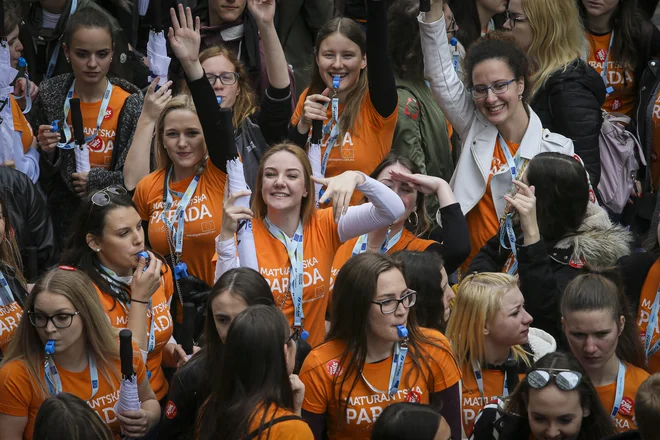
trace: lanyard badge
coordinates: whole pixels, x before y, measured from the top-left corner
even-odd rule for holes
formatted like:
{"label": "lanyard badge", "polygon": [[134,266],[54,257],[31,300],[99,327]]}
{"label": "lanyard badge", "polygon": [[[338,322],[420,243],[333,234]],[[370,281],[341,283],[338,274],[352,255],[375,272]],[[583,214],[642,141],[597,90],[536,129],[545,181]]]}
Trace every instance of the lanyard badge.
{"label": "lanyard badge", "polygon": [[648,359],[660,350],[660,339],[651,347],[651,343],[655,332],[658,326],[658,314],[660,311],[660,286],[656,292],[656,295],[650,311],[649,318],[644,338],[644,346],[646,358],[646,364],[648,365]]}
{"label": "lanyard badge", "polygon": [[16,301],[13,294],[4,275],[0,271],[0,306],[8,306]]}

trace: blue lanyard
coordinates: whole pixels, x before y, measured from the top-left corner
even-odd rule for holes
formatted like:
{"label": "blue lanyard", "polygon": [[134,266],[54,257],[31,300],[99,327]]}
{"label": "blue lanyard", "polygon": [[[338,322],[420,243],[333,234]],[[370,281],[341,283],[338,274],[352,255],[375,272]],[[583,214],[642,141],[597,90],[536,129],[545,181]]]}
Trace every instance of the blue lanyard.
{"label": "blue lanyard", "polygon": [[[380,248],[379,253],[384,254],[388,253],[392,248],[398,242],[402,235],[403,228],[397,233],[394,236],[390,237],[391,225],[388,229],[385,239],[382,244]],[[352,252],[352,256],[367,252],[368,238],[368,234],[364,234],[359,237],[355,244]]]}
{"label": "blue lanyard", "polygon": [[[472,364],[474,374],[477,385],[481,395],[483,399],[485,399],[485,395],[483,381],[483,377],[480,369],[480,365],[478,361]],[[506,397],[509,395],[507,379],[507,373],[505,370],[504,375],[504,379],[502,397]],[[485,405],[485,402],[482,404]]]}
{"label": "blue lanyard", "polygon": [[512,156],[511,152],[506,142],[500,133],[498,137],[499,144],[506,158],[507,163],[511,174],[513,179],[517,179],[517,172],[519,168],[520,158],[520,147],[515,156],[516,157]]}
{"label": "blue lanyard", "polygon": [[603,66],[603,69],[601,75],[603,81],[606,88],[606,92],[609,96],[614,90],[612,86],[608,86],[608,81],[607,77],[608,67],[609,56],[613,45],[614,34],[614,30],[612,30],[607,53]]}
{"label": "blue lanyard", "polygon": [[8,306],[14,302],[15,302],[14,296],[4,276],[0,270],[0,306]]}
{"label": "blue lanyard", "polygon": [[271,235],[284,245],[291,265],[290,270],[289,291],[291,295],[294,308],[294,327],[303,328],[304,313],[303,310],[303,287],[304,283],[303,260],[303,230],[302,221],[299,220],[297,228],[292,240],[279,228],[272,223],[266,215],[264,222]]}
{"label": "blue lanyard", "polygon": [[340,85],[340,76],[334,76],[333,81],[333,95],[331,104],[332,112],[332,117],[330,121],[323,126],[322,134],[324,136],[330,133],[330,136],[327,144],[325,153],[323,155],[321,163],[321,174],[325,176],[328,160],[329,162],[329,156],[336,142],[339,132],[339,112],[338,107],[339,99],[337,95]]}
{"label": "blue lanyard", "polygon": [[[54,361],[50,355],[47,355],[44,366],[46,383],[49,393],[54,396],[59,394],[63,391],[60,376]],[[94,359],[90,353],[88,356],[89,367],[90,371],[90,377],[92,389],[92,394],[87,401],[91,400],[99,390],[98,371]]]}
{"label": "blue lanyard", "polygon": [[[511,249],[515,260],[508,271],[508,273],[512,275],[517,272],[518,263],[517,259],[516,238],[513,228],[511,213],[507,213],[500,234],[500,245],[505,249]],[[509,169],[513,179],[517,179],[517,174],[520,169],[520,150],[519,148],[515,156],[512,156],[510,149],[500,133],[498,137],[499,144],[506,158]],[[509,245],[506,244],[505,235],[508,239]]]}
{"label": "blue lanyard", "polygon": [[[70,110],[70,99],[73,97],[75,84],[75,79],[74,79],[65,99],[64,106],[64,113],[63,130],[65,138],[65,143],[58,143],[58,148],[65,149],[74,149],[74,142],[70,127],[67,122],[68,115]],[[113,86],[108,78],[107,81],[107,85],[97,117],[96,129],[94,133],[85,139],[86,142],[93,140],[96,135],[100,132],[100,128],[103,122],[112,93]]]}
{"label": "blue lanyard", "polygon": [[644,344],[647,365],[650,357],[652,356],[660,350],[660,339],[651,347],[651,343],[653,336],[658,324],[658,313],[660,310],[660,286],[659,286],[649,315],[649,319],[645,335]]}
{"label": "blue lanyard", "polygon": [[[62,36],[58,40],[56,46],[50,59],[46,74],[45,79],[48,79],[52,77],[58,58],[61,44]],[[69,16],[73,15],[75,13],[77,6],[77,0],[72,0]]]}
{"label": "blue lanyard", "polygon": [[619,366],[617,375],[616,390],[615,398],[613,408],[611,414],[611,418],[615,419],[620,407],[622,401],[624,389],[626,368],[625,364],[619,359]]}
{"label": "blue lanyard", "polygon": [[403,370],[408,350],[408,343],[407,338],[401,342],[397,342],[395,346],[387,391],[383,391],[376,388],[367,380],[363,373],[361,374],[364,381],[372,391],[382,394],[388,394],[390,397],[397,393],[399,389]]}
{"label": "blue lanyard", "polygon": [[166,175],[164,191],[166,195],[166,202],[161,213],[161,219],[168,229],[171,230],[175,238],[175,253],[181,256],[183,244],[185,217],[185,210],[190,202],[206,165],[206,160],[199,168],[199,169],[180,200],[177,206],[174,217],[176,225],[168,219],[168,214],[173,204],[173,199],[169,188],[169,184],[173,166],[170,167]]}

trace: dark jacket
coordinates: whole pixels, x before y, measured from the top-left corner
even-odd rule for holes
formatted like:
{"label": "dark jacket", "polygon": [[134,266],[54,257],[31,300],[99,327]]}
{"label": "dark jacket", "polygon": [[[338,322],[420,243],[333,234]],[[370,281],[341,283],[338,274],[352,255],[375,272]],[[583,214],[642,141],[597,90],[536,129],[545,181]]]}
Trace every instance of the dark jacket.
{"label": "dark jacket", "polygon": [[659,256],[659,251],[652,252],[633,253],[620,259],[617,263],[617,267],[620,273],[626,296],[628,298],[632,312],[636,317],[639,307],[639,302],[644,284],[647,276],[651,268]]}
{"label": "dark jacket", "polygon": [[[585,218],[576,233],[554,242],[546,242],[542,239],[532,245],[524,246],[521,238],[517,241],[518,271],[521,290],[525,299],[525,307],[534,319],[534,326],[548,332],[557,340],[558,346],[565,346],[560,323],[561,319],[559,300],[569,282],[579,274],[580,268],[586,265],[598,268],[613,266],[622,257],[629,254],[633,236],[622,226],[613,224],[604,209],[590,203]],[[501,272],[512,251],[500,247],[500,237],[499,233],[489,240],[471,262],[468,272]]]}
{"label": "dark jacket", "polygon": [[599,137],[602,121],[602,112],[601,108],[605,100],[606,91],[602,78],[595,70],[581,59],[577,59],[568,65],[565,71],[559,70],[552,74],[534,96],[531,101],[531,107],[541,120],[543,127],[573,140],[575,153],[581,157],[589,174],[592,186],[596,188],[600,179],[600,160]]}
{"label": "dark jacket", "polygon": [[[74,192],[71,175],[76,171],[75,158],[73,150],[56,151],[53,163],[42,154],[40,164],[41,171],[40,182],[47,196],[49,207],[60,243],[68,235],[72,216],[79,204],[80,199]],[[110,77],[111,83],[132,94],[126,99],[119,115],[111,160],[110,169],[92,168],[88,175],[88,191],[98,190],[114,184],[123,185],[123,168],[125,159],[133,138],[134,131],[142,108],[143,96],[140,90],[130,83],[122,79]],[[53,120],[64,120],[63,109],[66,95],[74,79],[73,74],[66,74],[44,81],[40,87],[40,93],[35,101],[29,117],[33,129],[37,134],[39,125],[50,125]]]}
{"label": "dark jacket", "polygon": [[46,207],[46,203],[37,188],[25,174],[7,167],[0,167],[0,190],[7,203],[8,214],[22,255],[25,278],[33,281],[50,267],[58,261],[58,255],[54,230],[49,213]]}

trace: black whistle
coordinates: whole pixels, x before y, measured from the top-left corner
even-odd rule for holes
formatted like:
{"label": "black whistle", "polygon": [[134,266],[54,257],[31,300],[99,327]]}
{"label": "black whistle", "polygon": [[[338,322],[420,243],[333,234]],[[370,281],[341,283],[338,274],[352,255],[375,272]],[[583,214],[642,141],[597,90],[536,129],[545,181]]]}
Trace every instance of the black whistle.
{"label": "black whistle", "polygon": [[313,144],[317,144],[317,145],[321,143],[322,135],[322,125],[323,121],[318,120],[314,120],[312,123],[312,130],[311,143]]}
{"label": "black whistle", "polygon": [[193,344],[195,325],[197,313],[196,307],[193,303],[187,302],[183,304],[183,323],[181,331],[181,340],[180,342],[184,351],[189,355],[193,354]]}
{"label": "black whistle", "polygon": [[80,104],[80,98],[71,98],[70,101],[71,117],[73,129],[74,138],[77,145],[82,147],[85,143],[84,130],[83,119]]}
{"label": "black whistle", "polygon": [[124,329],[119,332],[120,344],[120,351],[121,369],[122,375],[124,379],[130,379],[135,373],[133,367],[133,357],[132,334],[131,330]]}

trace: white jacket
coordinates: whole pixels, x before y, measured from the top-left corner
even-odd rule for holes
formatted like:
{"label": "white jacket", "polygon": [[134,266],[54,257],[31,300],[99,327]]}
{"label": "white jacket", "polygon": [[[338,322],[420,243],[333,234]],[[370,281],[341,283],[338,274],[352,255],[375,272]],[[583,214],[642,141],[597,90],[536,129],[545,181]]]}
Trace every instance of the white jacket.
{"label": "white jacket", "polygon": [[[485,193],[498,134],[498,128],[487,120],[476,107],[470,92],[466,88],[454,70],[448,44],[444,16],[438,21],[431,23],[423,23],[424,12],[418,16],[425,68],[425,77],[429,81],[432,93],[447,118],[463,141],[463,149],[450,184],[464,214],[474,208]],[[519,148],[521,158],[530,160],[536,155],[543,152],[557,152],[573,156],[573,143],[570,139],[542,128],[541,121],[528,105],[529,123]],[[502,168],[491,180],[491,189],[498,219],[503,215],[506,203],[503,197],[510,192],[512,185],[512,176],[506,163]]]}

